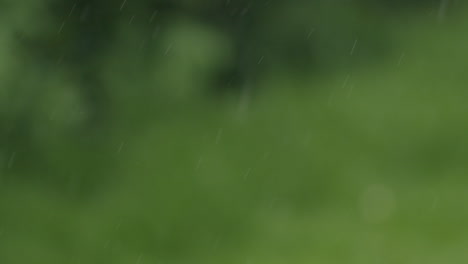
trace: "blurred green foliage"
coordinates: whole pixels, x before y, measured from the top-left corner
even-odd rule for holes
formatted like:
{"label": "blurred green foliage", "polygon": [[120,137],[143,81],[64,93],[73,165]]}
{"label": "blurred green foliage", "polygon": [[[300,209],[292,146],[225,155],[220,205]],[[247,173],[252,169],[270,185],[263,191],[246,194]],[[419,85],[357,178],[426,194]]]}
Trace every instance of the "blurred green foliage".
{"label": "blurred green foliage", "polygon": [[464,71],[467,39],[462,35],[468,24],[465,8],[457,1],[448,1],[445,20],[439,15],[443,1],[211,1],[24,1],[2,1],[0,7],[0,263],[407,263],[465,263],[468,258],[463,249],[467,244],[465,189],[468,153],[466,87],[467,77]]}

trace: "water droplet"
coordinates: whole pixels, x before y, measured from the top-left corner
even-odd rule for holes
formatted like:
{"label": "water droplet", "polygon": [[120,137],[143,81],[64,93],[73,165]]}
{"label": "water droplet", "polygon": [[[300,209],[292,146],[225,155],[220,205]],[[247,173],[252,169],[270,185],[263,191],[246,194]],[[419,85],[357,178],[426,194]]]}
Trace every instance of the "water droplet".
{"label": "water droplet", "polygon": [[120,7],[120,10],[121,12],[124,7],[127,1],[128,0],[123,0],[123,1]]}
{"label": "water droplet", "polygon": [[16,152],[13,152],[9,159],[7,164],[7,168],[10,169],[12,167],[15,160],[16,154]]}
{"label": "water droplet", "polygon": [[215,142],[215,144],[218,144],[221,138],[223,131],[223,129],[221,128],[219,128],[218,131]]}
{"label": "water droplet", "polygon": [[353,55],[354,52],[357,44],[358,43],[358,39],[357,38],[354,42],[354,43],[350,52],[350,55]]}
{"label": "water droplet", "polygon": [[263,61],[264,57],[265,56],[261,56],[261,58],[259,60],[257,64],[259,64]]}
{"label": "water droplet", "polygon": [[396,209],[396,201],[394,193],[391,189],[384,185],[380,184],[372,184],[367,187],[362,193],[359,201],[359,205],[363,219],[368,222],[373,223],[378,223],[386,220],[393,214]]}

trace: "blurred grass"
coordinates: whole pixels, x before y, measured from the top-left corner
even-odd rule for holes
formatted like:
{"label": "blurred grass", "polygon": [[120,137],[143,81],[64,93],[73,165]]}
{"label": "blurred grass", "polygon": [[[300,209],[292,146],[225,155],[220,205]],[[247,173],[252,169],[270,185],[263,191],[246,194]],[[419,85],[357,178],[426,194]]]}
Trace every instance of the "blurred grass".
{"label": "blurred grass", "polygon": [[[466,184],[468,139],[466,75],[464,71],[468,40],[461,33],[467,24],[466,19],[455,19],[443,25],[414,21],[395,32],[395,48],[402,50],[374,67],[354,68],[332,77],[293,79],[285,72],[270,74],[260,85],[269,88],[256,98],[247,112],[239,112],[234,101],[223,105],[197,98],[157,118],[149,128],[116,127],[109,145],[86,155],[94,155],[93,162],[104,162],[104,169],[95,170],[98,166],[83,163],[83,171],[70,171],[82,162],[78,153],[73,167],[63,163],[64,175],[70,173],[91,179],[105,173],[105,181],[83,199],[28,181],[5,181],[18,175],[3,175],[0,187],[0,263],[354,263],[466,263],[468,256],[464,249],[468,243],[465,223],[468,217]],[[56,153],[56,163],[61,164],[60,153]]]}

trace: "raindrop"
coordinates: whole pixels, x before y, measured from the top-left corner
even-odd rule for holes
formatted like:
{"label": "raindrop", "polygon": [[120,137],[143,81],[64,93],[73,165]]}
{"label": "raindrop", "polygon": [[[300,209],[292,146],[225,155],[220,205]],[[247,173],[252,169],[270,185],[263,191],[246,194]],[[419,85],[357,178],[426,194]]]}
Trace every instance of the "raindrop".
{"label": "raindrop", "polygon": [[137,260],[136,264],[139,264],[141,262],[142,258],[142,256],[144,255],[140,254]]}
{"label": "raindrop", "polygon": [[152,37],[153,39],[156,38],[160,30],[160,26],[156,26],[152,34]]}
{"label": "raindrop", "polygon": [[168,53],[169,53],[172,48],[173,44],[171,43],[167,48],[164,54],[165,57]]}
{"label": "raindrop", "polygon": [[216,250],[218,247],[220,242],[220,238],[216,238],[213,243],[213,250]]}
{"label": "raindrop", "polygon": [[350,55],[353,55],[354,52],[357,44],[358,43],[358,39],[357,38],[354,42],[354,43],[350,52]]}
{"label": "raindrop", "polygon": [[121,152],[123,147],[124,147],[125,143],[125,142],[122,141],[120,145],[119,146],[117,153],[120,153]]}
{"label": "raindrop", "polygon": [[347,85],[350,78],[350,74],[348,74],[343,82],[342,87],[343,88],[345,88]]}
{"label": "raindrop", "polygon": [[315,31],[315,29],[311,29],[308,34],[307,37],[307,39],[311,39],[310,38]]}
{"label": "raindrop", "polygon": [[61,55],[57,60],[56,64],[59,65],[63,62],[64,56],[65,55]]}
{"label": "raindrop", "polygon": [[333,100],[334,94],[333,90],[332,92],[331,90],[330,95],[328,101],[328,106],[331,106]]}
{"label": "raindrop", "polygon": [[141,42],[140,47],[140,51],[143,50],[144,46],[145,48],[146,41],[144,38]]}
{"label": "raindrop", "polygon": [[441,22],[443,21],[445,17],[447,12],[447,8],[450,0],[440,0],[440,3],[438,11],[438,18],[439,22]]}
{"label": "raindrop", "polygon": [[398,61],[397,66],[400,66],[405,56],[405,53],[403,52],[400,57]]}
{"label": "raindrop", "polygon": [[85,21],[87,19],[89,11],[89,5],[87,5],[82,12],[79,19],[81,23],[82,22]]}
{"label": "raindrop", "polygon": [[376,223],[381,222],[388,219],[392,215],[396,209],[396,201],[394,193],[391,189],[384,185],[378,184],[372,184],[367,187],[365,191],[361,195],[359,202],[359,207],[360,207],[362,216],[365,221],[372,223]]}
{"label": "raindrop", "polygon": [[198,160],[197,164],[195,169],[198,170],[200,168],[203,161],[203,157],[200,157]]}
{"label": "raindrop", "polygon": [[62,31],[65,25],[65,20],[64,20],[61,25],[57,33],[58,34],[60,34]]}
{"label": "raindrop", "polygon": [[120,7],[120,10],[121,12],[124,7],[127,1],[128,0],[123,0],[123,1]]}
{"label": "raindrop", "polygon": [[15,160],[16,154],[16,152],[13,152],[9,159],[7,164],[7,168],[10,169],[12,167]]}
{"label": "raindrop", "polygon": [[250,8],[245,8],[241,11],[240,15],[243,16],[244,16],[248,13],[249,9]]}
{"label": "raindrop", "polygon": [[272,209],[276,206],[277,202],[278,201],[274,199],[270,201],[268,208]]}
{"label": "raindrop", "polygon": [[74,11],[76,7],[76,2],[72,7],[72,8],[70,12],[67,17],[68,18],[71,16]]}
{"label": "raindrop", "polygon": [[153,23],[151,22],[153,21],[155,17],[158,12],[158,10],[155,10],[152,14],[149,20],[149,23]]}
{"label": "raindrop", "polygon": [[349,99],[351,95],[352,91],[353,93],[354,88],[354,84],[350,85],[350,89],[349,87],[347,98]]}
{"label": "raindrop", "polygon": [[245,173],[243,178],[245,181],[250,174],[251,170],[251,169],[252,168],[248,168],[247,172]]}
{"label": "raindrop", "polygon": [[218,144],[221,138],[223,131],[223,129],[221,128],[219,128],[217,134],[215,142],[215,144]]}
{"label": "raindrop", "polygon": [[58,33],[59,35],[62,31],[65,25],[67,19],[71,16],[74,11],[76,7],[76,2],[72,7],[66,18],[61,25],[58,31]]}
{"label": "raindrop", "polygon": [[264,57],[265,56],[261,56],[261,58],[259,60],[257,64],[259,64],[263,61]]}
{"label": "raindrop", "polygon": [[117,224],[115,228],[115,230],[119,230],[122,224],[122,220],[120,220]]}

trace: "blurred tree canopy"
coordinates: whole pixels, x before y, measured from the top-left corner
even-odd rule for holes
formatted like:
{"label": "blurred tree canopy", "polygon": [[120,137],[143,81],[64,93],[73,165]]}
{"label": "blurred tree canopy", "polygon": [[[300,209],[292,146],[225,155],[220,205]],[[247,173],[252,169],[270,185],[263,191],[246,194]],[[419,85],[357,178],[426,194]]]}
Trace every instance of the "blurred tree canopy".
{"label": "blurred tree canopy", "polygon": [[[407,11],[416,13],[430,11],[435,14],[442,4],[453,8],[458,1],[390,0],[372,1],[368,0],[264,1],[230,0],[142,0],[138,1],[84,0],[73,1],[51,0],[40,1],[28,0],[1,0],[0,5],[0,94],[1,150],[5,168],[9,157],[15,153],[19,162],[39,164],[48,169],[61,162],[61,148],[71,147],[97,162],[101,158],[90,155],[97,142],[103,143],[107,131],[119,127],[116,123],[139,125],[173,103],[207,95],[256,93],[255,82],[273,70],[297,74],[318,75],[340,70],[367,61],[383,58],[391,52],[391,18]],[[81,164],[74,164],[85,170]]]}

